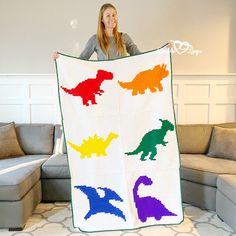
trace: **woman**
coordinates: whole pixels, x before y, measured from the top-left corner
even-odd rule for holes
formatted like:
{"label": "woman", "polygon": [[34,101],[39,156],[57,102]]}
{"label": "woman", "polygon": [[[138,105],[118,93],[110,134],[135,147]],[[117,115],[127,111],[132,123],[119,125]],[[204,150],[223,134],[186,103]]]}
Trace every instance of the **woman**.
{"label": "woman", "polygon": [[[79,58],[88,60],[94,52],[97,52],[97,60],[102,60],[113,59],[125,56],[127,56],[127,52],[130,55],[135,55],[140,53],[138,48],[127,33],[118,32],[118,18],[116,8],[112,4],[108,3],[101,6],[99,13],[97,33],[92,36],[88,41],[84,49],[80,55]],[[59,55],[56,51],[53,55],[54,60],[58,58]],[[170,42],[168,47],[172,47],[172,43]]]}
{"label": "woman", "polygon": [[[97,54],[97,59],[100,60],[112,59],[125,56],[127,55],[127,51],[131,55],[139,54],[140,52],[137,47],[129,36],[128,34],[124,33],[118,32],[118,20],[116,8],[112,4],[106,3],[100,8],[98,20],[97,34],[94,34],[88,41],[84,49],[80,55],[79,58],[88,60],[95,51]],[[60,56],[56,51],[53,55],[53,58],[56,59]]]}
{"label": "woman", "polygon": [[85,59],[89,59],[95,50],[97,54],[97,59],[99,60],[112,59],[125,56],[127,55],[127,51],[131,55],[139,54],[140,52],[137,47],[129,36],[128,34],[124,33],[118,32],[118,20],[116,8],[111,4],[108,3],[103,5],[100,9],[99,13],[98,22],[97,34],[93,35],[88,41],[84,50],[80,55],[80,58]]}

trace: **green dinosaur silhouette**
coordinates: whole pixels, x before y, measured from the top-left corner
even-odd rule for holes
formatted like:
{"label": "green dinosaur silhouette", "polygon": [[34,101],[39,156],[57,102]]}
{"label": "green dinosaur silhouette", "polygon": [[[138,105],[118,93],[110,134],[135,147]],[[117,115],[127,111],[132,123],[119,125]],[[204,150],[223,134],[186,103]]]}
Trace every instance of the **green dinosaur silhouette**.
{"label": "green dinosaur silhouette", "polygon": [[145,161],[145,157],[149,155],[149,153],[151,153],[149,159],[152,160],[156,160],[155,157],[157,153],[156,145],[159,144],[166,146],[166,144],[169,142],[164,141],[164,139],[168,131],[172,131],[174,130],[174,126],[170,121],[166,120],[159,119],[162,123],[162,125],[160,129],[154,129],[145,134],[142,139],[139,145],[134,151],[130,152],[126,152],[125,154],[130,155],[135,155],[139,153],[143,152],[140,159],[141,161]]}

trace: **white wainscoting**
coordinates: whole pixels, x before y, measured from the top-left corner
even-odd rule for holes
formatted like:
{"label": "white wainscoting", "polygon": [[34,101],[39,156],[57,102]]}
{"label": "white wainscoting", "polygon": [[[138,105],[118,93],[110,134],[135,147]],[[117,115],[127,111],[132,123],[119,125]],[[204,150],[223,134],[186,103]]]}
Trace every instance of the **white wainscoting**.
{"label": "white wainscoting", "polygon": [[[173,91],[174,105],[177,123],[182,124],[207,123],[236,122],[236,74],[177,74],[173,76]],[[17,123],[61,123],[59,104],[57,94],[57,89],[56,76],[53,74],[21,74],[17,75],[7,74],[0,74],[0,122],[7,122],[14,121]]]}
{"label": "white wainscoting", "polygon": [[57,94],[57,90],[56,75],[37,75],[0,75],[0,122],[8,122],[13,120],[17,123],[61,123],[59,105]]}

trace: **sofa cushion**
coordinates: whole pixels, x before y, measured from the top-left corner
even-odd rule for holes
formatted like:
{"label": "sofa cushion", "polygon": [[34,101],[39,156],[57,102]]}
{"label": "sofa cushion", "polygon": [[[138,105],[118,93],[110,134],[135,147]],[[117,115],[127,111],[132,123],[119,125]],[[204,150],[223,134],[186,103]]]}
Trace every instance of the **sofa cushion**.
{"label": "sofa cushion", "polygon": [[57,124],[56,126],[55,124],[54,140],[54,148],[53,153],[67,154],[66,147],[64,139],[64,135],[63,131],[62,126]]}
{"label": "sofa cushion", "polygon": [[185,180],[190,181],[201,184],[216,187],[217,177],[218,175],[223,174],[236,174],[236,161],[226,159],[212,158],[205,155],[197,154],[182,154],[180,155],[181,159],[181,178]]}
{"label": "sofa cushion", "polygon": [[54,178],[57,179],[61,179],[70,178],[70,173],[68,163],[67,155],[65,154],[53,154],[42,166],[42,178],[45,179],[50,179]]}
{"label": "sofa cushion", "polygon": [[217,180],[217,187],[218,191],[219,191],[229,199],[236,205],[236,175],[220,175]]}
{"label": "sofa cushion", "polygon": [[224,128],[236,128],[236,122],[231,122],[233,123],[226,123],[216,124],[213,126],[216,126]]}
{"label": "sofa cushion", "polygon": [[0,200],[15,201],[20,200],[36,183],[40,178],[40,167],[44,161],[46,161],[49,157],[49,155],[29,155],[27,156],[17,157],[9,159],[0,160]]}
{"label": "sofa cushion", "polygon": [[224,128],[216,126],[215,126],[213,130],[209,151],[207,154],[208,156],[222,158],[231,159],[236,160],[236,128]]}
{"label": "sofa cushion", "polygon": [[52,154],[53,148],[53,147],[54,125],[50,124],[17,124],[16,126],[16,130],[19,142],[21,146],[25,153],[29,155],[36,154],[45,154],[49,155]]}
{"label": "sofa cushion", "polygon": [[15,126],[14,122],[11,123],[0,127],[0,159],[12,157],[25,155],[19,144],[16,133]]}
{"label": "sofa cushion", "polygon": [[210,143],[210,139],[213,126],[208,124],[197,124],[195,125],[178,125],[177,128],[178,141],[179,143],[180,153],[199,154],[205,154],[207,151]]}
{"label": "sofa cushion", "polygon": [[[194,124],[180,125],[181,124],[177,125],[177,132],[180,151],[180,153],[191,154],[205,154],[209,151],[208,150],[210,144],[211,136],[214,125],[214,124]],[[215,124],[216,125],[220,127],[231,128],[236,128],[236,123],[234,122],[232,123],[227,123]]]}

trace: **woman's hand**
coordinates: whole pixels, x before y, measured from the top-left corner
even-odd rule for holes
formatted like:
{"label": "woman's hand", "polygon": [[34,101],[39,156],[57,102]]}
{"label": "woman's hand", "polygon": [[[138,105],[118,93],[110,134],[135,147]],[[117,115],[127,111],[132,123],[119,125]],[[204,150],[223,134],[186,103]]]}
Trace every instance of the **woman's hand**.
{"label": "woman's hand", "polygon": [[174,45],[174,43],[171,39],[171,42],[170,40],[167,46],[167,48],[168,48],[172,49]]}
{"label": "woman's hand", "polygon": [[53,55],[53,59],[55,60],[59,58],[59,56],[58,52],[54,52]]}

